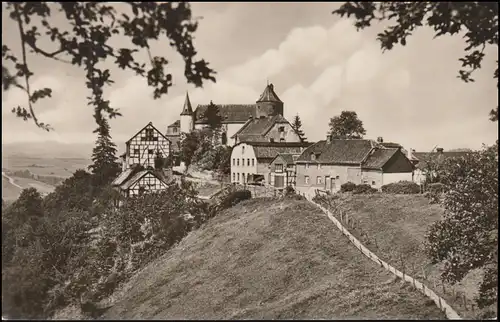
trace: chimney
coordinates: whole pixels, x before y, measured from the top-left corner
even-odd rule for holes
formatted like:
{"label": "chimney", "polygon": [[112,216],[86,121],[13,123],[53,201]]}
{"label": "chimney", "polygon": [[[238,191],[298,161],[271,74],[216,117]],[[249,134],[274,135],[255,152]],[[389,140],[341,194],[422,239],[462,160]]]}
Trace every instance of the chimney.
{"label": "chimney", "polygon": [[445,151],[444,150],[443,148],[436,148],[436,151],[441,154]]}
{"label": "chimney", "polygon": [[377,140],[378,143],[383,143],[383,137],[378,137]]}
{"label": "chimney", "polygon": [[410,148],[408,151],[408,155],[407,156],[409,160],[412,160],[413,156],[413,154],[415,151],[415,150]]}

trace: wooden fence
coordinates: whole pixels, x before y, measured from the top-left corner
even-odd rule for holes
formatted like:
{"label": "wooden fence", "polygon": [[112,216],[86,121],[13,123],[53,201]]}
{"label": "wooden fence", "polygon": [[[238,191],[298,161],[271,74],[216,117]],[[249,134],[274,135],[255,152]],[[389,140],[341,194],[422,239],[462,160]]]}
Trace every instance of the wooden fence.
{"label": "wooden fence", "polygon": [[[434,301],[437,306],[445,313],[448,319],[461,319],[457,312],[441,297],[438,295],[428,286],[407,274],[398,270],[397,269],[381,259],[367,248],[343,226],[341,222],[336,218],[332,212],[312,200],[318,192],[316,190],[314,194],[300,193],[302,195],[310,202],[322,210],[337,227],[351,242],[354,246],[360,250],[360,252],[378,265],[396,276],[409,283],[415,288]],[[339,216],[343,216],[341,212]]]}

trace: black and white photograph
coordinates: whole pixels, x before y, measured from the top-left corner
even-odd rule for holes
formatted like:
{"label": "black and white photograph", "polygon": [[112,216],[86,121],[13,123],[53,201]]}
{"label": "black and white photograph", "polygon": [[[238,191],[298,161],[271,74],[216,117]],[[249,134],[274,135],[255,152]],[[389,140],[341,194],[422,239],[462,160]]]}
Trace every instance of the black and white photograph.
{"label": "black and white photograph", "polygon": [[497,320],[498,294],[498,2],[210,2],[188,2],[2,2],[2,320],[447,320]]}

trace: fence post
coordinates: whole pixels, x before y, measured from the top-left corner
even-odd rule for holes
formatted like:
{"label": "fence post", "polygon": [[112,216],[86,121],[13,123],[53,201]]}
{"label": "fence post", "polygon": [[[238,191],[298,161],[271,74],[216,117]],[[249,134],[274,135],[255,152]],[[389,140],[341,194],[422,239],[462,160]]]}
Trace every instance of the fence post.
{"label": "fence post", "polygon": [[463,298],[464,308],[467,309],[467,305],[466,298],[465,294],[463,294]]}
{"label": "fence post", "polygon": [[444,282],[441,282],[443,293],[446,294],[446,290]]}

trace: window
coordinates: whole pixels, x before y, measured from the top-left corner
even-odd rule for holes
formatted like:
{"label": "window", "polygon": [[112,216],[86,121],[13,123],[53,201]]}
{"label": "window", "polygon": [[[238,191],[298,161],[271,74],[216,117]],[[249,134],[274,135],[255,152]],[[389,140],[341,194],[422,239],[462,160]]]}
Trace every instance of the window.
{"label": "window", "polygon": [[321,164],[317,164],[317,169],[321,169]]}
{"label": "window", "polygon": [[311,155],[311,159],[312,161],[316,160],[316,155],[314,153],[311,153],[310,157]]}
{"label": "window", "polygon": [[[232,165],[235,166],[236,162],[235,163],[235,158],[233,158],[232,161]],[[233,175],[234,175],[234,174],[233,173]]]}
{"label": "window", "polygon": [[153,135],[153,129],[146,129],[145,140],[148,141],[152,141],[154,140]]}
{"label": "window", "polygon": [[250,158],[248,158],[247,161],[247,166],[250,166]]}
{"label": "window", "polygon": [[241,160],[242,166],[245,166],[245,160],[243,157]]}
{"label": "window", "polygon": [[154,150],[153,149],[150,149],[148,150],[148,154],[151,154],[149,155],[154,154]]}
{"label": "window", "polygon": [[372,181],[372,185],[375,185],[375,181]]}
{"label": "window", "polygon": [[245,148],[246,147],[242,146],[242,154],[246,153],[245,152]]}
{"label": "window", "polygon": [[285,131],[285,127],[284,126],[280,126],[278,129],[278,132],[284,132]]}
{"label": "window", "polygon": [[140,154],[140,150],[138,149],[134,149],[134,155],[138,156]]}
{"label": "window", "polygon": [[240,180],[240,173],[237,173],[237,182],[241,181]]}
{"label": "window", "polygon": [[309,176],[305,176],[305,184],[309,184]]}
{"label": "window", "polygon": [[221,143],[224,145],[228,144],[227,143],[227,133],[223,132],[221,136]]}
{"label": "window", "polygon": [[270,138],[270,142],[273,143],[274,141],[275,143],[274,138]]}
{"label": "window", "polygon": [[[232,173],[232,180],[234,183],[235,179],[235,173]],[[234,159],[233,160],[234,162]]]}
{"label": "window", "polygon": [[245,180],[246,178],[245,173],[242,173],[242,182],[245,183],[246,181]]}
{"label": "window", "polygon": [[308,169],[309,169],[309,165],[310,164],[306,163],[305,168]]}
{"label": "window", "polygon": [[338,175],[337,174],[336,179],[340,179],[340,176]]}
{"label": "window", "polygon": [[285,139],[284,138],[280,138],[280,142],[285,142]]}
{"label": "window", "polygon": [[241,165],[240,164],[240,159],[238,157],[237,162],[237,166]]}
{"label": "window", "polygon": [[283,172],[283,164],[275,164],[275,172]]}
{"label": "window", "polygon": [[321,176],[317,176],[317,179],[316,184],[322,184],[322,177]]}
{"label": "window", "polygon": [[176,133],[177,132],[177,128],[175,126],[173,129],[173,133]]}
{"label": "window", "polygon": [[252,161],[252,166],[256,165],[254,163],[255,158],[254,160],[253,157],[251,161]]}

